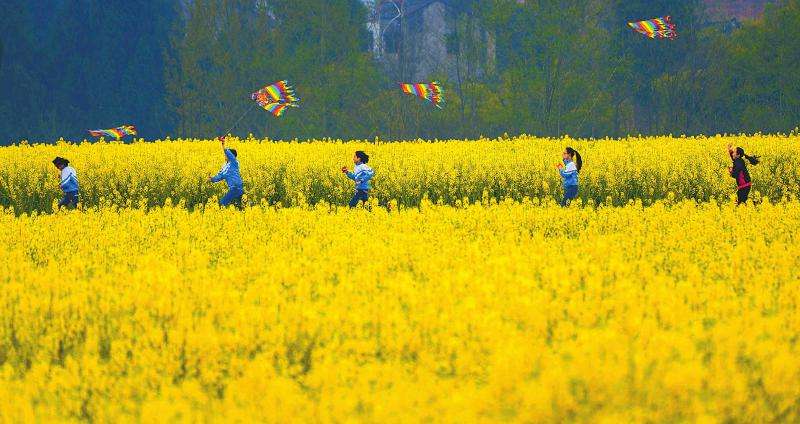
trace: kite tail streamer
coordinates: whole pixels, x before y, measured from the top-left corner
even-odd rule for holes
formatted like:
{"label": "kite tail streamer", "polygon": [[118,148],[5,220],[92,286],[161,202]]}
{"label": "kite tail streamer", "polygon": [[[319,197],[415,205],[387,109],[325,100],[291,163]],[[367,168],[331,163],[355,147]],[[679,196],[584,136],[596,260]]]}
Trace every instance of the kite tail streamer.
{"label": "kite tail streamer", "polygon": [[110,129],[92,130],[88,130],[89,134],[93,137],[113,137],[118,141],[122,138],[128,135],[132,136],[136,136],[138,133],[135,126],[131,125],[125,125],[115,128]]}
{"label": "kite tail streamer", "polygon": [[442,109],[441,104],[444,104],[443,91],[438,82],[435,81],[430,83],[398,83],[403,93],[417,97],[421,99],[429,101],[434,104],[437,108]]}

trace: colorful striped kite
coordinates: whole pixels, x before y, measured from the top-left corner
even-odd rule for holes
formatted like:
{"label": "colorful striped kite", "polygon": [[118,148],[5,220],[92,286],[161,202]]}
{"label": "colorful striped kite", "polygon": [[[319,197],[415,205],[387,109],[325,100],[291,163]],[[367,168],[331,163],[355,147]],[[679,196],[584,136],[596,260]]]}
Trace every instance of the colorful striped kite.
{"label": "colorful striped kite", "polygon": [[259,106],[269,112],[276,117],[280,117],[285,111],[287,107],[298,107],[299,98],[295,94],[293,88],[288,85],[287,80],[276,82],[261,89],[256,92],[251,94],[251,99],[257,102]]}
{"label": "colorful striped kite", "polygon": [[299,107],[293,103],[271,103],[266,105],[262,106],[265,110],[272,114],[273,116],[278,117],[282,116],[285,111],[287,107]]}
{"label": "colorful striped kite", "polygon": [[251,95],[251,99],[259,103],[259,105],[263,107],[268,104],[275,103],[295,103],[300,100],[295,95],[294,90],[288,85],[287,81],[278,81],[259,90]]}
{"label": "colorful striped kite", "polygon": [[431,102],[438,108],[442,109],[441,105],[444,103],[443,90],[438,82],[433,82],[429,83],[399,83],[401,90],[406,94],[412,95]]}
{"label": "colorful striped kite", "polygon": [[637,32],[652,39],[659,38],[673,40],[678,36],[675,25],[671,23],[671,16],[666,16],[649,20],[628,23],[629,26]]}
{"label": "colorful striped kite", "polygon": [[117,128],[100,130],[89,130],[89,134],[94,137],[112,137],[118,140],[128,135],[133,136],[137,135],[137,131],[134,125],[125,125]]}

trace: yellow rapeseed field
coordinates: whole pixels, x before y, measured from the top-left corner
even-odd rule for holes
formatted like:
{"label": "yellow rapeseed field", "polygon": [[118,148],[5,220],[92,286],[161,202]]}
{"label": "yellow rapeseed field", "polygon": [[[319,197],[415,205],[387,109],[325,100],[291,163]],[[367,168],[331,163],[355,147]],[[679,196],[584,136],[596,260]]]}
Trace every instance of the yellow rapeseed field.
{"label": "yellow rapeseed field", "polygon": [[[426,197],[435,203],[449,204],[472,203],[489,198],[521,200],[525,198],[555,199],[561,197],[561,180],[554,168],[567,144],[579,150],[585,160],[579,197],[585,202],[622,205],[635,198],[647,204],[662,198],[729,201],[735,193],[734,180],[726,175],[730,160],[724,151],[728,143],[743,147],[748,153],[762,156],[763,163],[749,168],[754,180],[753,199],[764,197],[776,202],[785,197],[800,198],[800,136],[760,136],[681,138],[664,137],[603,140],[542,139],[527,137],[493,140],[395,143],[353,143],[331,142],[289,143],[250,139],[229,139],[229,146],[238,150],[248,203],[287,206],[318,203],[345,204],[352,195],[352,183],[341,176],[340,167],[350,164],[355,149],[367,150],[371,157],[370,164],[376,171],[373,196],[379,204],[417,205]],[[115,143],[20,146],[0,149],[0,206],[13,206],[17,212],[50,211],[59,195],[57,172],[50,162],[56,155],[68,158],[77,170],[81,186],[81,200],[84,205],[159,206],[170,200],[190,207],[210,202],[224,194],[225,186],[206,183],[207,177],[216,173],[224,160],[217,141],[179,140],[127,145]]]}
{"label": "yellow rapeseed field", "polygon": [[797,422],[800,418],[800,238],[800,201],[737,208],[731,204],[684,202],[568,209],[532,201],[452,207],[424,203],[417,209],[332,210],[322,206],[298,208],[251,207],[244,211],[174,207],[143,209],[94,208],[45,215],[17,216],[8,209],[0,221],[0,422],[63,420],[173,422],[463,422],[486,421],[533,422],[577,421],[586,422]]}
{"label": "yellow rapeseed field", "polygon": [[[215,206],[225,187],[204,182],[224,161],[218,142],[185,140],[137,144],[21,145],[0,150],[0,422],[470,422],[800,422],[800,162],[797,135],[682,139],[665,137],[591,141],[532,139],[391,143],[229,141],[239,152],[248,206],[242,211]],[[372,210],[342,208],[353,188],[340,172],[357,148],[369,151],[376,174]],[[725,145],[730,142],[762,157],[762,163],[751,167],[756,205],[734,207],[734,180],[726,175]],[[556,206],[561,182],[554,168],[566,144],[580,149],[586,163],[581,176],[581,200],[566,209]],[[83,205],[79,210],[52,212],[59,194],[57,174],[50,160],[57,155],[69,158],[78,171]]]}

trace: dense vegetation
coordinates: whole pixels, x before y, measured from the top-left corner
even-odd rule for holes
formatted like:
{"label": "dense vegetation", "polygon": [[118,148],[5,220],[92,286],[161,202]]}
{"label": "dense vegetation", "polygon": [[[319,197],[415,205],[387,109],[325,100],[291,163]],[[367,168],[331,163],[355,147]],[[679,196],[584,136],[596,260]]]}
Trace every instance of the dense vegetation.
{"label": "dense vegetation", "polygon": [[[518,1],[507,0],[465,1],[451,9],[451,25],[459,39],[458,58],[467,71],[456,81],[437,74],[448,89],[449,106],[441,113],[398,94],[394,83],[370,52],[371,34],[366,30],[369,8],[358,0],[270,0],[152,1],[140,6],[129,2],[0,0],[0,45],[0,142],[84,137],[86,129],[134,122],[145,138],[206,136],[225,131],[250,105],[247,94],[264,83],[288,77],[305,100],[302,109],[277,120],[253,111],[238,127],[238,134],[277,138],[371,138],[378,135],[393,138],[469,138],[523,133],[603,137],[633,134],[773,132],[790,131],[800,123],[800,24],[800,0],[788,0],[767,8],[764,17],[734,29],[708,20],[699,1],[606,0]],[[646,39],[629,31],[624,22],[671,13],[681,35],[675,42]],[[468,72],[483,41],[469,37],[475,27],[487,28],[496,42],[496,63],[491,72]]]}
{"label": "dense vegetation", "polygon": [[[230,139],[228,145],[238,150],[247,204],[284,207],[314,205],[325,208],[325,204],[344,206],[352,195],[353,182],[342,176],[340,167],[349,163],[356,148],[368,151],[371,156],[370,165],[376,170],[371,200],[382,206],[415,208],[428,202],[456,206],[509,200],[548,203],[563,197],[562,181],[555,168],[567,143],[580,151],[585,165],[580,174],[580,206],[623,205],[634,202],[649,206],[660,201],[688,200],[703,203],[732,203],[736,185],[726,169],[731,163],[724,149],[729,142],[761,156],[761,163],[749,168],[754,181],[753,200],[775,203],[800,198],[800,159],[797,155],[798,136],[755,136],[751,137],[676,138],[668,137],[633,138],[596,141],[523,137],[512,139],[452,140],[440,142],[366,143],[323,142],[285,143],[253,139]],[[57,154],[69,158],[78,172],[83,207],[156,207],[171,203],[193,209],[213,203],[226,192],[224,184],[211,184],[206,179],[217,172],[224,160],[218,142],[182,140],[153,143],[89,143],[7,147],[0,149],[0,208],[10,207],[17,213],[51,212],[60,196],[58,171],[50,162]]]}
{"label": "dense vegetation", "polygon": [[168,207],[149,210],[104,208],[16,218],[0,211],[0,366],[0,422],[510,422],[620,422],[795,423],[800,421],[800,346],[797,341],[800,267],[796,230],[800,224],[800,202],[791,201],[746,208],[687,202],[643,208],[637,205],[599,209],[511,203],[402,210],[398,212],[255,207],[246,211]]}

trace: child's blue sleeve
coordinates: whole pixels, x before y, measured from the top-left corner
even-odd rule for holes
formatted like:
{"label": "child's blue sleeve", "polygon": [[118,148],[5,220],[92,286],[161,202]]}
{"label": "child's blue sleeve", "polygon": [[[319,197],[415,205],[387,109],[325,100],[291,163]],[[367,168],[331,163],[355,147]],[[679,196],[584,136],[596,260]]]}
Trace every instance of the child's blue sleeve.
{"label": "child's blue sleeve", "polygon": [[234,156],[230,149],[224,149],[224,152],[227,159],[231,162],[235,162],[237,159],[235,155]]}
{"label": "child's blue sleeve", "polygon": [[356,175],[352,172],[347,172],[346,175],[348,178],[355,181],[356,179]]}
{"label": "child's blue sleeve", "polygon": [[211,182],[216,183],[220,181],[224,178],[225,174],[225,171],[223,170],[222,169],[219,173],[211,178]]}

